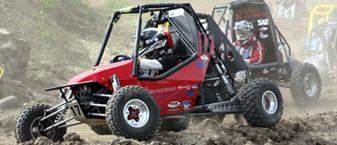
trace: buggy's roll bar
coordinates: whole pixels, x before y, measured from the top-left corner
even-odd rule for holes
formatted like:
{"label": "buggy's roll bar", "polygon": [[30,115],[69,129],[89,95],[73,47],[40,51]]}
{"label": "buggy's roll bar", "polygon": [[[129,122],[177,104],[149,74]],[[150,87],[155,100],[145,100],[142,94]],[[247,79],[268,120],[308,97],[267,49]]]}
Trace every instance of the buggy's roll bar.
{"label": "buggy's roll bar", "polygon": [[[195,23],[201,24],[193,9],[189,3],[173,4],[175,3],[164,3],[162,4],[150,4],[133,6],[120,9],[115,11],[111,19],[111,21],[107,29],[98,55],[96,61],[94,65],[94,67],[99,65],[101,60],[108,41],[113,27],[113,24],[117,22],[122,14],[135,13],[139,13],[138,21],[137,25],[135,41],[135,45],[133,51],[132,57],[134,62],[133,63],[132,75],[137,75],[138,71],[138,64],[137,66],[138,57],[139,37],[141,30],[142,22],[142,18],[141,16],[143,13],[155,11],[170,10],[168,9],[182,8],[188,13],[192,16]],[[201,32],[206,32],[204,28],[197,25],[198,30]]]}
{"label": "buggy's roll bar", "polygon": [[113,15],[106,31],[101,47],[95,63],[94,66],[98,66],[99,65],[105,49],[111,33],[111,31],[113,27],[113,23],[115,23],[119,20],[121,12],[122,11],[115,11]]}
{"label": "buggy's roll bar", "polygon": [[160,4],[148,4],[144,5],[145,7],[150,8],[155,8],[168,7],[172,7],[176,4],[172,3],[164,3]]}
{"label": "buggy's roll bar", "polygon": [[[173,3],[163,3],[161,4],[150,4],[133,6],[120,9],[115,11],[112,17],[105,34],[100,50],[95,62],[94,67],[99,65],[101,60],[108,41],[113,27],[113,24],[117,22],[122,14],[133,13],[139,13],[139,17],[137,26],[136,39],[135,38],[136,43],[135,47],[139,46],[139,40],[138,35],[140,34],[142,18],[141,17],[142,13],[152,11],[160,11],[160,9],[152,9],[155,8],[176,8],[180,7],[185,9],[187,12],[194,13],[193,9],[189,9],[190,5],[189,3],[183,3],[178,5]],[[134,76],[137,72],[137,65],[133,65],[136,66],[133,70],[133,71]],[[137,62],[137,58],[133,61]],[[196,20],[196,16],[192,16],[195,17]],[[135,55],[138,56],[138,55],[139,54]]]}

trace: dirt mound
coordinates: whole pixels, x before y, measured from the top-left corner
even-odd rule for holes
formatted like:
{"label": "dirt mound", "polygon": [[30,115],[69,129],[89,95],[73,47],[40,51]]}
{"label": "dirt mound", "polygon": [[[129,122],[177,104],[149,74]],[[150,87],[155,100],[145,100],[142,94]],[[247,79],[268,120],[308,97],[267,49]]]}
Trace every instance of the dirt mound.
{"label": "dirt mound", "polygon": [[336,144],[337,140],[335,136],[337,132],[337,112],[330,111],[330,112],[316,114],[311,116],[303,117],[294,117],[287,119],[283,119],[275,126],[271,128],[266,128],[252,127],[245,125],[240,125],[238,126],[225,124],[217,125],[215,120],[211,119],[206,119],[197,126],[192,126],[187,130],[179,132],[163,132],[157,133],[149,140],[140,142],[135,140],[118,137],[111,135],[106,137],[110,139],[98,139],[94,136],[91,137],[97,139],[84,139],[74,132],[71,132],[64,136],[65,140],[64,142],[53,143],[45,137],[41,137],[35,140],[23,143],[24,145],[53,144],[57,145],[72,144],[129,144],[175,144],[197,145],[216,144],[247,144],[251,145],[258,144],[276,145],[291,144],[301,145],[318,144]]}

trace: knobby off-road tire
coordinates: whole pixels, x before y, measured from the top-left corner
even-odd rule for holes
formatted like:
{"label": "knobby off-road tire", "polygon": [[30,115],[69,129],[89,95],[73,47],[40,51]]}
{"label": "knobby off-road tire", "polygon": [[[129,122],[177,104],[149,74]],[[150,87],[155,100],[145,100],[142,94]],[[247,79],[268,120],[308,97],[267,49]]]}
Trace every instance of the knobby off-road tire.
{"label": "knobby off-road tire", "polygon": [[304,63],[295,68],[291,75],[290,86],[290,90],[293,98],[296,103],[301,106],[309,105],[314,103],[317,102],[321,94],[322,86],[320,75],[317,69],[311,64],[307,63]]}
{"label": "knobby off-road tire", "polygon": [[271,127],[277,124],[281,118],[283,111],[283,100],[279,88],[271,81],[265,78],[256,78],[243,86],[239,91],[237,95],[241,98],[241,107],[243,115],[246,120],[250,125],[260,127]]}
{"label": "knobby off-road tire", "polygon": [[137,86],[126,86],[117,90],[109,100],[107,104],[106,115],[107,124],[110,129],[117,135],[124,136],[127,138],[131,138],[139,140],[144,140],[148,139],[156,132],[160,129],[162,122],[160,115],[160,110],[158,105],[154,97],[145,89],[141,87]]}
{"label": "knobby off-road tire", "polygon": [[91,130],[98,134],[99,135],[108,135],[112,134],[112,133],[108,126],[106,125],[90,125]]}
{"label": "knobby off-road tire", "polygon": [[59,141],[63,141],[63,135],[66,134],[66,128],[54,129],[52,129],[46,132],[41,131],[53,124],[55,124],[54,121],[55,117],[52,117],[40,123],[40,119],[43,118],[44,114],[44,110],[47,109],[52,108],[48,105],[42,104],[36,104],[28,107],[21,111],[16,121],[14,133],[15,133],[15,137],[17,141],[17,143],[21,143],[27,141],[31,141],[29,140],[35,139],[40,136],[45,136],[55,142]]}

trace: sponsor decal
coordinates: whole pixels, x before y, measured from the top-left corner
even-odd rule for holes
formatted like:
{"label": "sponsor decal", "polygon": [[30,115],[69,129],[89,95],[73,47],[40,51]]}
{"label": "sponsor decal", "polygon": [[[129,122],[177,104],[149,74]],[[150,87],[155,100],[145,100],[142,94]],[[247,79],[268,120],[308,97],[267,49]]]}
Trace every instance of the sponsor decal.
{"label": "sponsor decal", "polygon": [[163,91],[163,89],[156,89],[156,93],[162,93]]}
{"label": "sponsor decal", "polygon": [[158,41],[160,39],[156,37],[154,38],[150,38],[152,39],[145,40],[145,44],[151,44]]}
{"label": "sponsor decal", "polygon": [[209,59],[206,55],[202,55],[200,58],[204,61],[207,61]]}
{"label": "sponsor decal", "polygon": [[196,61],[196,68],[205,68],[206,70],[207,66],[207,62],[203,61]]}
{"label": "sponsor decal", "polygon": [[263,32],[260,32],[259,37],[263,39],[267,38],[268,36],[268,34],[264,34]]}
{"label": "sponsor decal", "polygon": [[177,107],[181,104],[180,103],[179,101],[172,101],[174,102],[170,102],[168,105],[168,107],[173,108]]}
{"label": "sponsor decal", "polygon": [[190,109],[191,103],[190,105],[191,101],[192,100],[186,100],[181,102],[181,107],[182,105],[184,110]]}
{"label": "sponsor decal", "polygon": [[272,71],[276,70],[276,67],[274,67],[269,70]]}
{"label": "sponsor decal", "polygon": [[257,26],[268,26],[269,24],[269,20],[267,19],[260,19],[258,20],[257,21]]}
{"label": "sponsor decal", "polygon": [[180,9],[177,9],[169,11],[169,17],[183,16],[184,14],[184,10],[182,8],[178,8]]}
{"label": "sponsor decal", "polygon": [[262,73],[264,74],[268,74],[270,72],[266,69],[268,68],[265,68]]}
{"label": "sponsor decal", "polygon": [[193,90],[189,90],[186,97],[193,96],[195,95]]}
{"label": "sponsor decal", "polygon": [[177,87],[179,88],[177,89],[186,89],[186,90],[190,89],[190,85],[181,85]]}
{"label": "sponsor decal", "polygon": [[175,92],[171,95],[174,96],[183,96],[188,93],[186,92],[188,91],[183,91],[179,92]]}
{"label": "sponsor decal", "polygon": [[267,15],[264,11],[259,8],[248,8],[246,9],[239,9],[235,11],[235,20],[245,20],[254,18],[263,17],[267,16]]}
{"label": "sponsor decal", "polygon": [[154,90],[149,90],[150,93],[153,94],[157,91]]}
{"label": "sponsor decal", "polygon": [[152,94],[159,93],[168,92],[175,91],[178,89],[175,87],[169,87],[167,88],[162,88],[154,90],[150,90],[148,91]]}
{"label": "sponsor decal", "polygon": [[264,39],[268,37],[268,34],[264,34],[264,32],[268,30],[268,27],[262,26],[263,27],[259,28],[260,33],[259,36],[260,38]]}
{"label": "sponsor decal", "polygon": [[266,27],[262,26],[259,30],[259,31],[264,32],[268,30],[268,27]]}
{"label": "sponsor decal", "polygon": [[209,59],[206,55],[202,55],[200,58],[204,61],[196,61],[196,68],[207,68],[207,60]]}
{"label": "sponsor decal", "polygon": [[171,112],[176,111],[179,111],[179,108],[173,108],[168,110]]}
{"label": "sponsor decal", "polygon": [[169,97],[171,94],[169,93],[162,93],[160,94],[156,94],[153,96],[157,99]]}
{"label": "sponsor decal", "polygon": [[195,89],[199,88],[199,85],[192,85],[192,89]]}
{"label": "sponsor decal", "polygon": [[164,92],[169,92],[178,90],[175,88],[177,87],[167,87],[169,88],[164,88]]}

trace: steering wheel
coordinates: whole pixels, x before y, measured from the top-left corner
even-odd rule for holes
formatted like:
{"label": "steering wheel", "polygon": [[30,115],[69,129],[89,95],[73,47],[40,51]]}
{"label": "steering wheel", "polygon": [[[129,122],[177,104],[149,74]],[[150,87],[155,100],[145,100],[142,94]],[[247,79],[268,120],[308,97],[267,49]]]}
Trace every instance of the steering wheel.
{"label": "steering wheel", "polygon": [[112,60],[114,62],[119,62],[120,61],[119,58],[122,57],[126,58],[128,60],[132,58],[125,54],[119,54],[115,56]]}

